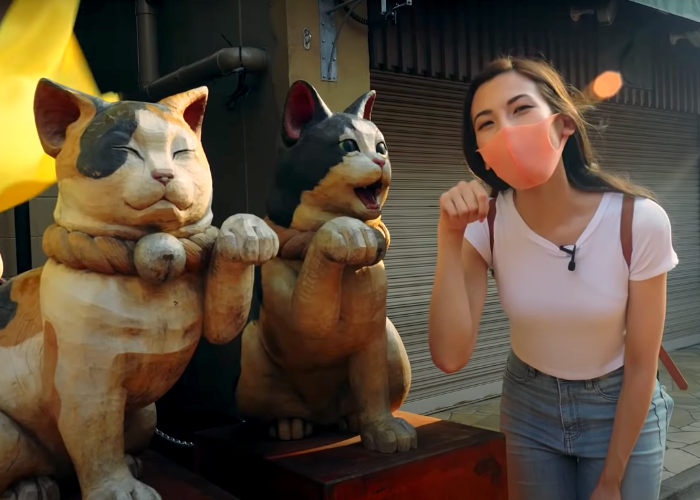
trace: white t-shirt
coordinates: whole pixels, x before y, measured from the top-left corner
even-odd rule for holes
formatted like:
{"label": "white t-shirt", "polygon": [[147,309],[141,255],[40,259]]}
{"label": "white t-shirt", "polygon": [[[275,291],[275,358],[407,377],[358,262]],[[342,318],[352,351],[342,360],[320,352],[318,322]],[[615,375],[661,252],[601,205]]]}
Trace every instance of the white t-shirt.
{"label": "white t-shirt", "polygon": [[512,349],[519,358],[537,370],[555,377],[571,380],[584,380],[598,377],[623,366],[628,280],[639,281],[648,279],[669,271],[679,263],[672,245],[671,228],[667,214],[656,202],[642,198],[636,198],[633,219],[633,251],[629,270],[623,255],[620,237],[622,194],[605,193],[593,218],[576,243],[575,271],[567,270],[571,258],[556,245],[533,232],[522,219],[513,202],[513,191],[509,190],[499,195],[496,202],[497,213],[494,223],[494,254],[492,262],[487,221],[471,223],[466,229],[465,237],[495,271],[500,301],[510,323]]}

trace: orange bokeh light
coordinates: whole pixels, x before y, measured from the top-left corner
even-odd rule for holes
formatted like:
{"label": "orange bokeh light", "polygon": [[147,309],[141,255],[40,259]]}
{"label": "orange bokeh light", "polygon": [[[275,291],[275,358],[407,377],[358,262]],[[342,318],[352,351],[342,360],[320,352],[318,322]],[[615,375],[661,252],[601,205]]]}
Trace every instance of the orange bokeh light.
{"label": "orange bokeh light", "polygon": [[592,85],[592,91],[596,98],[601,99],[607,99],[617,94],[621,88],[623,83],[620,73],[613,71],[605,71],[596,77]]}

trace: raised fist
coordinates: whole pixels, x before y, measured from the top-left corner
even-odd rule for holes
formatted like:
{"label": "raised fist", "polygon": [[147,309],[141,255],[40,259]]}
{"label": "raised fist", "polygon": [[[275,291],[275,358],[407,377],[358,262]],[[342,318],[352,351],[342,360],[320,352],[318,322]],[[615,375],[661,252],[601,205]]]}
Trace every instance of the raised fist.
{"label": "raised fist", "polygon": [[489,210],[489,198],[483,186],[476,179],[469,182],[461,181],[448,191],[442,194],[440,198],[440,220],[439,224],[444,228],[455,231],[464,231],[467,225],[477,220],[482,221],[487,217]]}

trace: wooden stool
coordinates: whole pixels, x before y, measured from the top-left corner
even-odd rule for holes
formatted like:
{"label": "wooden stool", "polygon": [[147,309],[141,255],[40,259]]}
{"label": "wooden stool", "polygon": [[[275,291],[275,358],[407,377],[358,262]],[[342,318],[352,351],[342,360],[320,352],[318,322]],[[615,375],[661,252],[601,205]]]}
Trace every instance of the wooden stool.
{"label": "wooden stool", "polygon": [[335,432],[321,433],[305,440],[282,442],[263,437],[244,425],[235,428],[225,427],[199,433],[196,438],[197,473],[243,500],[291,499],[317,500],[455,500],[467,498],[471,500],[507,500],[505,457],[505,437],[499,433],[430,417],[402,412],[396,412],[418,429],[418,449],[406,453],[382,454],[365,450],[361,445],[359,437]]}

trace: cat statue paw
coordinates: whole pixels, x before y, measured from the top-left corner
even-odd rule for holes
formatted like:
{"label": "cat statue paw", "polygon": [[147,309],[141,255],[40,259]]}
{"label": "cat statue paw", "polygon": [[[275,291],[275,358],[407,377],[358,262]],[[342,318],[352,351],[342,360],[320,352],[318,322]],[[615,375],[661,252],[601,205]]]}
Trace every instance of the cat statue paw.
{"label": "cat statue paw", "polygon": [[381,258],[386,246],[383,234],[360,220],[349,217],[339,217],[326,222],[318,231],[315,243],[329,260],[338,263],[351,266],[367,266],[377,263]]}
{"label": "cat statue paw", "polygon": [[42,477],[38,477],[21,481],[0,495],[0,500],[60,500],[60,494],[59,489],[55,481],[48,477]]}
{"label": "cat statue paw", "polygon": [[390,417],[383,419],[379,419],[368,423],[361,429],[360,433],[362,441],[367,449],[374,450],[384,453],[389,453],[409,451],[417,446],[417,435],[415,429],[403,419],[395,417]]}
{"label": "cat statue paw", "polygon": [[250,214],[238,214],[228,218],[222,225],[216,245],[217,250],[221,257],[229,261],[250,265],[260,265],[269,261],[276,256],[279,248],[279,241],[276,234],[262,219]]}
{"label": "cat statue paw", "polygon": [[131,477],[110,479],[103,482],[93,489],[84,492],[83,496],[83,500],[161,500],[161,496],[152,488]]}

